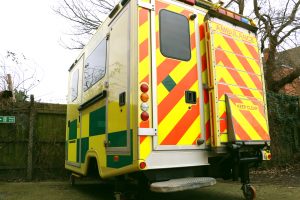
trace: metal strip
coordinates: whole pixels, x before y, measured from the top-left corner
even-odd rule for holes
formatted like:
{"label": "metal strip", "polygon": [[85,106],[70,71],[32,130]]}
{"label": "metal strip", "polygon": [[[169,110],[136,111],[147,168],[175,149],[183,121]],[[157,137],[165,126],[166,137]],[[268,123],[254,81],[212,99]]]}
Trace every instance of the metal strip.
{"label": "metal strip", "polygon": [[163,150],[167,151],[180,150],[202,150],[203,147],[203,150],[205,146],[204,146],[200,148],[200,146],[194,145],[161,145],[157,146],[155,150]]}
{"label": "metal strip", "polygon": [[[110,39],[109,37],[106,41],[106,67],[107,65],[106,70],[106,72],[108,76],[107,75],[106,83],[108,84],[105,84],[108,91],[107,94],[107,98],[105,100],[105,108],[106,106],[105,113],[106,111],[105,118],[105,139],[103,144],[99,144],[102,145],[104,145],[106,150],[106,155],[107,153],[107,145],[106,147],[105,143],[108,143],[108,107],[109,91],[109,86],[110,88],[109,81],[109,66],[108,68],[109,60],[109,47]],[[110,34],[110,28],[109,31],[107,34]]]}
{"label": "metal strip", "polygon": [[151,128],[138,128],[138,135],[141,136],[154,136],[156,134],[155,129]]}
{"label": "metal strip", "polygon": [[[196,48],[197,56],[198,82],[199,97],[200,103],[200,117],[201,135],[201,139],[203,139],[205,141],[206,136],[205,135],[206,133],[204,121],[205,120],[204,107],[204,98],[202,74],[202,65],[200,47],[200,34],[199,27],[198,16],[194,19],[195,29]],[[205,146],[206,142],[205,143],[204,141],[203,146]],[[196,13],[195,13],[196,15],[198,14]]]}
{"label": "metal strip", "polygon": [[[252,57],[250,57],[240,54],[227,50],[225,50],[219,47],[215,48],[216,47],[212,46],[212,49],[216,51],[217,50],[223,51],[227,53],[236,55],[237,56],[245,58],[250,60],[257,61],[259,60],[257,60]],[[212,34],[214,34],[213,32]]]}
{"label": "metal strip", "polygon": [[222,67],[227,69],[232,70],[239,72],[243,72],[249,74],[250,75],[254,75],[260,77],[262,79],[261,75],[262,76],[261,74],[257,74],[243,70],[238,69],[229,67],[224,65],[223,66],[219,64],[216,64],[216,67]]}
{"label": "metal strip", "polygon": [[82,164],[69,161],[66,161],[66,164],[74,167],[80,168],[82,166],[80,165]]}
{"label": "metal strip", "polygon": [[214,135],[215,147],[217,147],[221,146],[220,137],[220,125],[218,122],[219,114],[218,116],[219,111],[219,107],[218,100],[219,102],[218,91],[218,86],[217,88],[218,83],[215,81],[216,75],[216,68],[215,70],[216,65],[215,60],[214,37],[210,21],[208,21],[208,33],[206,33],[210,35],[210,41],[208,45],[209,45],[210,53],[210,66],[211,70],[210,79],[212,83],[214,88],[212,92],[212,98],[213,96],[212,103],[214,108],[214,112],[216,113],[212,113],[213,119],[212,117],[214,129],[214,133],[211,133]]}
{"label": "metal strip", "polygon": [[[85,56],[84,58],[85,53],[83,53],[79,60],[80,62],[80,59],[84,59],[82,61],[83,66],[82,64],[82,81],[81,79],[82,84],[80,85],[82,85],[81,90],[81,99],[79,103],[80,104],[82,103],[83,99],[83,93],[84,93],[83,89],[84,73],[83,74],[84,70],[85,63]],[[79,114],[79,118],[78,120],[80,124],[79,125],[80,129],[79,133],[80,131],[80,142],[79,157],[79,162],[80,164],[81,162],[81,144],[82,128],[83,130],[82,125],[82,110],[78,110]],[[76,148],[78,148],[77,145],[76,143]],[[79,163],[79,168],[80,166],[80,165]],[[76,142],[77,144],[77,141]],[[77,154],[77,151],[76,152]]]}
{"label": "metal strip", "polygon": [[153,8],[150,12],[150,26],[151,50],[151,59],[152,79],[152,119],[153,123],[152,127],[154,128],[155,134],[154,139],[153,137],[154,145],[154,149],[157,147],[158,143],[158,138],[157,134],[158,124],[157,97],[157,78],[156,59],[156,34],[155,21],[156,17],[155,10],[155,0],[151,0],[151,3],[154,9]]}
{"label": "metal strip", "polygon": [[127,150],[125,150],[129,153],[131,152],[130,150],[131,145],[133,145],[131,141],[134,139],[132,137],[131,139],[130,123],[131,103],[130,105],[131,89],[130,84],[132,79],[130,67],[131,58],[130,54],[131,44],[131,23],[131,10],[129,5],[128,8],[128,44],[127,59],[128,57],[127,68],[127,93],[127,115]]}
{"label": "metal strip", "polygon": [[[216,81],[216,85],[217,87],[220,83],[220,85],[225,85],[232,86],[244,89],[247,89],[251,91],[262,91],[264,90],[260,90],[256,88],[250,88],[242,86],[230,84],[222,82]],[[255,97],[250,97],[253,98],[257,98]],[[237,96],[239,96],[238,94]]]}

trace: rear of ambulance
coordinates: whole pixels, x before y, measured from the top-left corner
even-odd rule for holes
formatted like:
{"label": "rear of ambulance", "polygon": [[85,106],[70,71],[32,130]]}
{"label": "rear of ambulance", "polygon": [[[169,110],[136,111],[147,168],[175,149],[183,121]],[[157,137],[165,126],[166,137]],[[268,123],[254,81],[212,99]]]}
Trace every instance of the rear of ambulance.
{"label": "rear of ambulance", "polygon": [[[267,113],[262,64],[255,32],[256,28],[252,26],[249,20],[226,10],[220,9],[213,4],[205,1],[183,0],[182,2],[167,0],[144,0],[139,3],[138,22],[139,65],[138,69],[139,119],[138,127],[139,158],[140,168],[144,170],[149,179],[156,181],[195,176],[217,176],[217,172],[210,173],[211,166],[218,164],[216,170],[227,172],[235,177],[241,175],[244,183],[248,182],[249,166],[262,160],[270,158],[269,149],[270,139],[268,131]],[[187,179],[183,185],[191,188],[198,184],[210,185],[216,182],[211,179],[192,180]],[[158,183],[157,190],[164,189]],[[167,191],[173,190],[168,187]]]}
{"label": "rear of ambulance", "polygon": [[[194,1],[152,0],[144,0],[138,4],[138,45],[139,50],[138,85],[139,110],[138,115],[138,151],[140,167],[150,182],[162,181],[176,179],[180,187],[168,188],[157,185],[153,190],[163,192],[179,191],[177,189],[191,189],[200,185],[210,185],[215,183],[215,179],[203,179],[204,173],[201,168],[209,166],[208,160],[210,152],[206,150],[207,146],[206,139],[206,131],[209,131],[209,113],[205,111],[205,107],[209,109],[207,98],[204,93],[203,80],[204,74],[202,69],[207,67],[202,66],[202,60],[205,56],[205,39],[203,30],[200,31],[199,25],[204,23],[205,10],[197,10]],[[195,179],[186,177],[202,177]],[[187,178],[179,181],[178,178]]]}
{"label": "rear of ambulance", "polygon": [[[138,132],[139,138],[139,160],[146,169],[162,169],[208,165],[208,159],[207,152],[202,150],[206,148],[205,141],[205,126],[204,99],[202,81],[202,72],[200,46],[199,21],[204,19],[204,14],[199,15],[195,14],[196,10],[191,5],[177,1],[167,1],[161,0],[149,1],[145,0],[145,3],[139,3],[139,32],[138,36],[139,44],[139,66],[138,70],[139,78],[139,128]],[[204,43],[204,36],[200,39]],[[151,10],[153,4],[155,9]],[[189,18],[194,15],[193,19]]]}

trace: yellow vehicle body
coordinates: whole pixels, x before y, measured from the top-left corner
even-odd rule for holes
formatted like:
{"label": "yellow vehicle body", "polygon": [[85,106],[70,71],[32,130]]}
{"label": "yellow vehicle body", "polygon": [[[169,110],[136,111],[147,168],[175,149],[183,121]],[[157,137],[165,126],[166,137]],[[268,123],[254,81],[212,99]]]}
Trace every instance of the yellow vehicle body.
{"label": "yellow vehicle body", "polygon": [[[66,133],[66,155],[65,168],[81,176],[86,176],[92,160],[96,163],[100,177],[107,178],[141,171],[196,167],[207,167],[213,164],[211,158],[221,157],[229,153],[228,147],[234,145],[265,149],[269,147],[270,141],[268,130],[266,101],[262,65],[260,58],[259,47],[255,33],[255,28],[250,20],[206,1],[183,0],[182,2],[173,0],[127,0],[117,5],[86,46],[70,69]],[[148,90],[141,89],[146,85]],[[177,35],[173,36],[174,31]]]}

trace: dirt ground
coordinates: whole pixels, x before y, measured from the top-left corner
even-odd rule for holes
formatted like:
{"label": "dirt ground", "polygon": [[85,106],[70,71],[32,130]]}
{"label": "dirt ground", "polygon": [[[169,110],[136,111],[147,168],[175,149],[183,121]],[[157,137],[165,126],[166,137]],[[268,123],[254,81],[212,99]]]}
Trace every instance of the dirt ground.
{"label": "dirt ground", "polygon": [[[34,199],[53,200],[72,200],[113,200],[113,185],[82,180],[78,180],[75,186],[72,186],[66,181],[36,182],[0,182],[0,200],[30,200]],[[251,173],[252,184],[255,186],[258,200],[277,200],[281,199],[290,200],[295,200],[300,199],[300,167],[298,168],[288,168],[277,170],[273,170],[254,172]],[[144,197],[148,200],[155,200],[159,199],[164,200],[180,200],[184,199],[193,200],[242,200],[243,196],[240,189],[241,185],[237,182],[217,180],[219,181],[215,186],[189,191],[166,194],[151,193]]]}

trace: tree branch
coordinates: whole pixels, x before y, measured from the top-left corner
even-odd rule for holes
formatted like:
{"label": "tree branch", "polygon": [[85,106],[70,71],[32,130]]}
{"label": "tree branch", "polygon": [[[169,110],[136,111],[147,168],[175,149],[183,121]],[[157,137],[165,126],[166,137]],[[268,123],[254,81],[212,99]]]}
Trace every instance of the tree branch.
{"label": "tree branch", "polygon": [[296,68],[293,72],[281,79],[277,81],[273,81],[272,85],[270,85],[269,89],[275,92],[277,92],[284,86],[289,83],[290,83],[297,78],[299,78],[300,74],[300,68],[298,68],[300,67]]}
{"label": "tree branch", "polygon": [[298,0],[291,12],[292,13],[288,16],[289,17],[285,16],[287,20],[285,23],[283,23],[281,27],[275,31],[275,36],[277,36],[287,27],[292,24],[295,20],[296,14],[299,9],[298,9],[300,5],[300,1]]}

